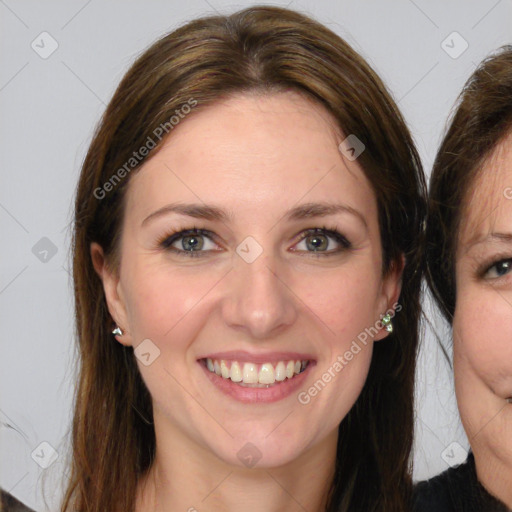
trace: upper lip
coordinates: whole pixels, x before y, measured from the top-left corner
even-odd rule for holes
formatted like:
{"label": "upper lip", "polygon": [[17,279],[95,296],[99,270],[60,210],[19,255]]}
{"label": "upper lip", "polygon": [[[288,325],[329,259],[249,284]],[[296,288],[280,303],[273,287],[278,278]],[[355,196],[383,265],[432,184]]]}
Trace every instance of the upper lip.
{"label": "upper lip", "polygon": [[227,351],[223,352],[210,353],[198,358],[203,359],[209,358],[213,360],[220,360],[244,362],[250,362],[258,364],[263,364],[268,362],[291,361],[289,360],[312,361],[316,360],[310,354],[295,352],[271,352],[253,353],[245,351]]}

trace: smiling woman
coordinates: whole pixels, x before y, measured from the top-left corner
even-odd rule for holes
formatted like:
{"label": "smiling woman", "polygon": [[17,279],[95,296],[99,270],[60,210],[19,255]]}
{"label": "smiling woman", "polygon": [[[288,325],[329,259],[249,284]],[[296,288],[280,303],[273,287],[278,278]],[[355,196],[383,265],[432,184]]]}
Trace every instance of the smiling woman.
{"label": "smiling woman", "polygon": [[[409,511],[411,488],[410,460],[413,423],[413,385],[418,328],[425,189],[419,158],[401,116],[378,77],[342,39],[310,18],[284,8],[254,7],[229,16],[198,19],[160,39],[136,61],[121,82],[95,134],[82,169],[76,197],[73,270],[81,370],[74,410],[72,468],[62,511],[236,510]],[[94,193],[176,111],[193,99],[195,106],[126,177],[100,199]]]}
{"label": "smiling woman", "polygon": [[496,512],[512,510],[512,205],[510,187],[512,180],[512,46],[508,46],[486,59],[472,75],[465,86],[445,137],[437,155],[432,174],[428,226],[427,274],[430,287],[444,315],[453,328],[453,357],[456,396],[462,422],[472,449],[465,463],[419,485],[417,491],[417,511]]}

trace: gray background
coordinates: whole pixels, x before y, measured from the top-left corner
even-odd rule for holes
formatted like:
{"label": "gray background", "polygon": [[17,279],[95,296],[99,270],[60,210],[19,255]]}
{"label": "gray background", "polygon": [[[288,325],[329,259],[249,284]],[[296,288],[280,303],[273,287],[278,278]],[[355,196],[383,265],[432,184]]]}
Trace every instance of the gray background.
{"label": "gray background", "polygon": [[[45,477],[48,506],[53,511],[60,495],[59,480],[65,466],[74,370],[73,317],[69,254],[72,199],[80,167],[94,127],[124,72],[137,54],[157,38],[191,18],[217,11],[225,14],[252,4],[248,1],[234,4],[218,0],[122,2],[92,0],[38,1],[0,0],[0,110],[2,114],[0,126],[0,222],[3,250],[0,271],[0,423],[0,485],[37,510],[45,510],[40,488]],[[343,37],[363,55],[387,83],[410,125],[428,174],[449,113],[459,91],[478,62],[492,50],[512,40],[512,0],[452,1],[441,0],[298,1],[273,3],[307,12]],[[416,479],[423,479],[447,468],[449,462],[464,458],[468,444],[457,415],[450,369],[437,346],[434,332],[449,346],[450,334],[426,299],[425,340],[418,365],[417,426],[414,458]],[[39,35],[46,30],[59,46],[46,60],[39,53],[51,50],[51,38]],[[51,448],[41,442],[49,443],[59,454],[47,470],[40,466],[52,462]],[[465,41],[449,35],[456,30],[470,46],[462,53]]]}

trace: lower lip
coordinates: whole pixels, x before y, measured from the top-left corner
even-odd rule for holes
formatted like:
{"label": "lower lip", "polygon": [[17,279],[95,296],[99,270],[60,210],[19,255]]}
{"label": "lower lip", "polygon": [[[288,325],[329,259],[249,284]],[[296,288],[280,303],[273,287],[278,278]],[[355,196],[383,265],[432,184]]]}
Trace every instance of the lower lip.
{"label": "lower lip", "polygon": [[226,379],[213,372],[210,372],[202,362],[198,361],[203,370],[208,378],[216,388],[225,394],[243,403],[269,403],[278,401],[288,397],[298,390],[302,385],[314,363],[310,362],[306,368],[302,373],[296,375],[291,379],[276,383],[267,388],[245,387],[241,386],[230,379]]}

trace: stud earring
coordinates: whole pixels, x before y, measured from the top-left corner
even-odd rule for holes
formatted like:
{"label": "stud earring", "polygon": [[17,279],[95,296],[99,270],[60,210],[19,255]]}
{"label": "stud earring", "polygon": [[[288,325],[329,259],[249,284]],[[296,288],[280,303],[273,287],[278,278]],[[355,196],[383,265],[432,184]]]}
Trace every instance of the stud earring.
{"label": "stud earring", "polygon": [[383,326],[386,330],[387,332],[392,333],[393,331],[393,327],[391,317],[389,314],[387,314],[382,317],[381,322]]}
{"label": "stud earring", "polygon": [[117,326],[112,330],[112,334],[115,335],[123,336],[123,332],[119,326]]}

